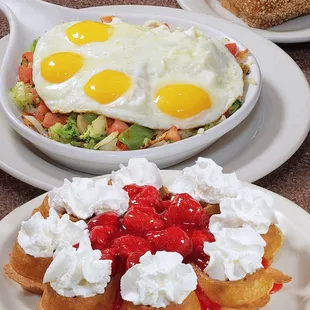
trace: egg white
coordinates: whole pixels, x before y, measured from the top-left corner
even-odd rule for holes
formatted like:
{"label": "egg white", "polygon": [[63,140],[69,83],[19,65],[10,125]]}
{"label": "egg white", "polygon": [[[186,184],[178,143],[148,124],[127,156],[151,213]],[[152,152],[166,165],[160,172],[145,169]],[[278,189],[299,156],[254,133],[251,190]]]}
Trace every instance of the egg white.
{"label": "egg white", "polygon": [[[42,36],[37,45],[34,56],[33,77],[37,92],[44,101],[51,111],[63,113],[78,112],[92,112],[128,122],[156,129],[168,129],[174,125],[182,129],[195,128],[217,120],[243,92],[243,76],[241,68],[235,59],[227,49],[220,41],[208,38],[193,28],[186,31],[178,30],[169,30],[165,25],[152,29],[142,26],[130,25],[119,20],[113,23],[114,33],[107,41],[91,43],[80,46],[71,43],[66,36],[65,30],[77,22],[66,23],[55,27]],[[162,112],[154,102],[156,94],[160,88],[172,84],[192,84],[201,88],[208,92],[212,102],[212,107],[192,117],[185,119],[172,117]],[[131,88],[111,104],[101,104],[86,95],[84,91],[84,86],[92,76],[106,69],[121,71],[131,77]],[[84,56],[84,65],[73,77],[62,83],[53,84],[46,81],[41,74],[41,61],[50,55],[59,52],[72,52]]]}

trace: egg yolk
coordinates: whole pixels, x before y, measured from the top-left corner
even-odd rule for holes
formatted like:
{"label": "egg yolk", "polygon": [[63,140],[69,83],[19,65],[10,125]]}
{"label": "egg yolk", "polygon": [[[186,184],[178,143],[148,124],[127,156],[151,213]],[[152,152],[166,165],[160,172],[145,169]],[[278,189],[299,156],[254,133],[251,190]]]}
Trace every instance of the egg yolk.
{"label": "egg yolk", "polygon": [[83,65],[83,57],[78,54],[73,53],[69,52],[61,52],[53,54],[46,58],[41,62],[41,74],[46,81],[53,83],[60,83],[66,81],[74,75],[80,70]]}
{"label": "egg yolk", "polygon": [[121,96],[130,88],[131,84],[131,79],[125,74],[121,72],[113,70],[105,70],[95,75],[88,81],[84,87],[84,90],[87,95],[98,102],[102,104],[107,104],[114,101]]}
{"label": "egg yolk", "polygon": [[168,115],[181,119],[185,119],[193,116],[198,114],[204,110],[210,109],[211,105],[211,100],[209,94],[201,88],[190,84],[174,84],[163,87],[159,90],[156,96],[155,102],[159,107],[161,111]]}
{"label": "egg yolk", "polygon": [[109,25],[98,22],[90,21],[84,21],[75,24],[66,30],[66,34],[70,42],[78,45],[82,45],[93,42],[103,42],[107,40],[111,34],[113,28]]}

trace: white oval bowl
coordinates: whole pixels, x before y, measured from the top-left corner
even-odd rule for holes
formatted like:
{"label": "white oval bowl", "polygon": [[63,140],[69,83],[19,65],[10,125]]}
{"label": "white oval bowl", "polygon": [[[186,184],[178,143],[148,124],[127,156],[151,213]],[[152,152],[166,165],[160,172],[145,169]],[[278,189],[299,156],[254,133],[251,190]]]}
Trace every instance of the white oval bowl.
{"label": "white oval bowl", "polygon": [[28,50],[31,42],[55,25],[69,21],[90,19],[99,20],[100,16],[109,15],[116,15],[128,22],[142,24],[147,20],[154,19],[166,22],[172,25],[187,28],[194,26],[203,31],[205,35],[218,39],[228,38],[237,43],[240,49],[246,48],[240,41],[209,26],[206,16],[200,14],[187,12],[182,10],[147,6],[109,6],[103,10],[94,8],[84,11],[65,8],[36,0],[30,0],[26,3],[22,0],[5,0],[11,9],[0,2],[0,8],[5,14],[9,20],[11,32],[9,45],[3,61],[0,76],[0,93],[1,109],[12,127],[21,135],[49,157],[68,167],[81,171],[97,175],[109,172],[118,168],[121,163],[126,164],[131,157],[143,157],[155,163],[161,168],[169,167],[193,156],[205,149],[239,124],[247,117],[257,103],[261,90],[262,84],[259,66],[254,56],[250,54],[247,62],[251,64],[251,72],[249,77],[256,81],[257,85],[248,87],[242,107],[230,117],[221,123],[200,135],[197,135],[175,143],[150,149],[120,152],[88,150],[63,144],[46,138],[27,127],[21,119],[21,113],[15,105],[9,95],[9,90],[17,81],[16,72],[22,53]]}

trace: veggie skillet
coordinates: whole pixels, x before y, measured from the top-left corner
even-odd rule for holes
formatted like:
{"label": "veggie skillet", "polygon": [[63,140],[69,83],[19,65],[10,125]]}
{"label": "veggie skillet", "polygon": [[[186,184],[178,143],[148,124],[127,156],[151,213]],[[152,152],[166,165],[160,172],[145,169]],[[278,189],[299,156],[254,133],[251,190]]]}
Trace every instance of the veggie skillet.
{"label": "veggie skillet", "polygon": [[[38,94],[33,79],[33,70],[34,54],[38,40],[37,38],[32,44],[29,52],[22,53],[22,61],[18,69],[18,83],[10,90],[15,102],[21,110],[24,123],[41,134],[53,140],[63,143],[78,147],[97,150],[116,151],[134,150],[141,149],[163,145],[179,141],[201,133],[215,126],[237,111],[242,105],[241,99],[236,100],[221,117],[214,121],[199,127],[187,129],[181,129],[174,125],[168,129],[154,129],[139,125],[141,124],[128,122],[115,118],[108,117],[103,114],[74,112],[66,113],[53,113]],[[243,70],[244,76],[249,73],[249,67],[240,61],[247,56],[248,51],[238,51],[236,43],[226,42],[227,49],[233,54]],[[103,22],[107,22],[107,17],[103,17]]]}

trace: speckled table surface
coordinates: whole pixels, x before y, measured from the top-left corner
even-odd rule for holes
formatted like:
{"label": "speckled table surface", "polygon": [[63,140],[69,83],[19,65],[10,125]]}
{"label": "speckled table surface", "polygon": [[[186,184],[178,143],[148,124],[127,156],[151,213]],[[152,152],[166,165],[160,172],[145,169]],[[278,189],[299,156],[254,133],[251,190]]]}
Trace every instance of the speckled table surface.
{"label": "speckled table surface", "polygon": [[[309,212],[310,212],[310,134],[297,152],[284,164],[279,168],[267,176],[256,182],[256,184],[279,194],[293,201]],[[33,198],[43,193],[42,191],[24,183],[14,178],[0,170],[0,219],[15,208]],[[152,5],[166,6],[174,8],[179,8],[177,1],[173,0],[80,0],[47,0],[50,2],[60,5],[77,8],[105,5],[129,4]],[[301,44],[280,45],[282,49],[290,55],[302,69],[310,83],[310,42]],[[7,34],[9,30],[6,20],[0,16],[0,38]]]}

